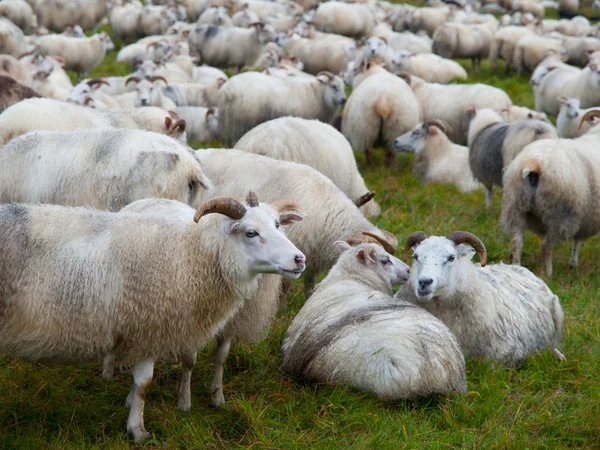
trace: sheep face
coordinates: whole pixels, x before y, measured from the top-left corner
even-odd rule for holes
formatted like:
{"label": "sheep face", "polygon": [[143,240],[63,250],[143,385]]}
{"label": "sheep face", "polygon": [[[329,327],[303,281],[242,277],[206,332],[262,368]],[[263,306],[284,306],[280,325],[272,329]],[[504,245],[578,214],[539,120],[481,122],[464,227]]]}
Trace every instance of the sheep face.
{"label": "sheep face", "polygon": [[394,141],[394,150],[397,152],[420,152],[424,147],[429,133],[427,128],[422,123],[417,125],[414,129],[398,137]]}
{"label": "sheep face", "polygon": [[580,101],[576,98],[572,98],[562,103],[562,108],[566,108],[566,113],[569,118],[577,118],[579,114],[580,105]]}
{"label": "sheep face", "polygon": [[111,51],[115,49],[114,43],[112,41],[106,32],[102,32],[100,35],[100,39],[103,45],[104,50],[109,51]]}
{"label": "sheep face", "polygon": [[318,74],[317,79],[324,85],[323,94],[325,103],[330,106],[343,105],[345,104],[347,98],[345,92],[345,84],[341,77],[332,75],[328,73]]}
{"label": "sheep face", "polygon": [[387,49],[387,45],[385,41],[380,38],[376,37],[370,37],[365,43],[363,51],[366,58],[382,57],[383,58]]}
{"label": "sheep face", "polygon": [[461,270],[460,266],[471,259],[475,253],[471,247],[461,244],[457,246],[451,241],[445,237],[433,236],[424,240],[414,248],[413,258],[414,262],[410,279],[411,285],[419,301],[428,301],[436,297],[450,297],[455,290],[456,282],[459,278],[455,273]]}
{"label": "sheep face", "polygon": [[399,50],[393,53],[392,62],[395,70],[402,70],[406,63],[410,57],[414,56],[415,55],[410,52],[405,50]]}
{"label": "sheep face", "polygon": [[161,91],[161,87],[156,84],[157,80],[153,81],[152,78],[148,79],[144,79],[139,81],[136,86],[136,94],[135,105],[136,107],[155,106],[159,105],[160,101]]}

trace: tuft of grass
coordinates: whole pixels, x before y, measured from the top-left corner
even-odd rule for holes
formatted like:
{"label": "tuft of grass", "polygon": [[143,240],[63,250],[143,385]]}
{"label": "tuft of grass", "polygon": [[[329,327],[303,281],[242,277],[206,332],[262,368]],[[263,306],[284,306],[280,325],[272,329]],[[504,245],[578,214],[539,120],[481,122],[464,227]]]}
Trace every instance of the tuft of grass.
{"label": "tuft of grass", "polygon": [[[136,447],[125,431],[128,412],[124,404],[131,382],[130,374],[117,372],[114,381],[102,380],[100,363],[66,367],[49,367],[0,356],[0,449],[101,449],[248,448],[409,449],[468,448],[530,449],[600,448],[600,384],[598,380],[600,356],[600,262],[597,238],[593,238],[582,247],[580,268],[568,269],[569,243],[560,243],[554,253],[555,276],[547,283],[562,300],[567,325],[562,349],[568,360],[560,365],[547,353],[536,355],[518,370],[495,367],[479,361],[467,361],[468,395],[438,397],[388,404],[350,387],[324,383],[314,384],[298,380],[281,371],[281,343],[287,328],[304,303],[301,281],[293,284],[287,310],[279,313],[267,338],[255,345],[237,344],[229,357],[224,374],[226,405],[216,410],[208,407],[208,393],[214,367],[211,346],[200,353],[192,381],[193,410],[186,414],[175,409],[180,371],[179,365],[158,364],[146,404],[145,423],[154,438]],[[491,262],[510,261],[509,238],[498,224],[501,204],[500,194],[496,192],[492,208],[486,212],[483,192],[461,194],[453,187],[421,184],[412,174],[412,155],[401,155],[394,169],[383,168],[383,151],[375,152],[375,166],[366,167],[363,155],[357,155],[358,165],[370,189],[375,190],[383,212],[374,222],[397,235],[401,243],[414,230],[443,235],[457,229],[472,231],[485,242]],[[506,90],[515,103],[533,107],[533,98],[526,77],[516,78],[494,73],[486,62],[480,74],[469,77],[469,82],[485,82]],[[540,274],[540,238],[527,232],[524,244],[523,265]],[[91,75],[126,75],[126,66],[115,62],[115,51]],[[206,144],[192,143],[195,148],[221,147],[219,141]]]}

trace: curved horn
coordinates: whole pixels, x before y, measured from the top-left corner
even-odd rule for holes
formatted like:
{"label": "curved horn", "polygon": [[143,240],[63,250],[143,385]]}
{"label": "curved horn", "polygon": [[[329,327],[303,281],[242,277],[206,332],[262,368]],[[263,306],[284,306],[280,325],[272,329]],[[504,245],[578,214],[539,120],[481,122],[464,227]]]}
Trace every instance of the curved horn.
{"label": "curved horn", "polygon": [[383,238],[374,233],[363,231],[362,234],[366,236],[370,237],[376,240],[388,253],[393,254],[397,249],[398,242],[395,236],[390,233],[385,231],[386,230],[381,230],[385,236],[385,238]]}
{"label": "curved horn", "polygon": [[168,85],[168,81],[162,76],[156,75],[148,78],[149,81],[153,83],[154,82],[158,80],[164,81],[166,85],[167,83]]}
{"label": "curved horn", "polygon": [[169,115],[172,119],[176,121],[180,120],[180,118],[176,112],[171,110],[170,110],[168,111],[167,111]]}
{"label": "curved horn", "polygon": [[31,50],[31,51],[20,54],[20,55],[16,58],[20,60],[26,56],[27,56],[35,54],[35,50]]}
{"label": "curved horn", "polygon": [[428,126],[432,125],[437,127],[441,129],[445,134],[452,134],[453,130],[451,126],[446,122],[440,119],[436,119],[432,120],[429,120],[424,122],[424,126]]}
{"label": "curved horn", "polygon": [[131,82],[139,83],[140,82],[140,78],[136,76],[132,76],[127,79],[125,84],[126,86]]}
{"label": "curved horn", "polygon": [[374,198],[376,192],[370,191],[365,194],[361,196],[358,200],[355,201],[355,205],[360,208],[362,206]]}
{"label": "curved horn", "polygon": [[205,215],[215,213],[222,214],[234,220],[239,220],[246,214],[246,208],[238,201],[232,198],[221,197],[209,201],[198,208],[193,219],[196,223]]}
{"label": "curved horn", "polygon": [[259,206],[259,202],[257,196],[255,192],[251,190],[248,194],[246,198],[246,201],[249,207],[257,207]]}
{"label": "curved horn", "polygon": [[422,231],[418,231],[413,233],[407,238],[406,244],[405,242],[404,255],[405,259],[408,259],[409,254],[408,254],[410,249],[416,245],[420,244],[423,240],[427,239],[427,234]]}
{"label": "curved horn", "polygon": [[579,127],[580,128],[583,126],[584,122],[594,117],[600,117],[600,110],[592,110],[585,113],[580,122]]}
{"label": "curved horn", "polygon": [[460,231],[454,231],[446,238],[453,242],[456,246],[462,243],[466,243],[472,246],[478,254],[482,267],[486,265],[487,261],[487,254],[485,246],[481,240],[476,236],[470,232]]}
{"label": "curved horn", "polygon": [[88,81],[87,82],[87,83],[90,87],[95,85],[98,84],[104,84],[108,86],[110,86],[110,83],[105,80],[101,79],[92,79]]}
{"label": "curved horn", "polygon": [[327,76],[328,78],[333,79],[334,77],[334,76],[331,72],[327,71],[321,71],[316,75],[317,77],[321,75]]}
{"label": "curved horn", "polygon": [[172,136],[179,127],[183,133],[185,130],[186,124],[185,120],[177,120],[172,124],[167,133],[168,136]]}

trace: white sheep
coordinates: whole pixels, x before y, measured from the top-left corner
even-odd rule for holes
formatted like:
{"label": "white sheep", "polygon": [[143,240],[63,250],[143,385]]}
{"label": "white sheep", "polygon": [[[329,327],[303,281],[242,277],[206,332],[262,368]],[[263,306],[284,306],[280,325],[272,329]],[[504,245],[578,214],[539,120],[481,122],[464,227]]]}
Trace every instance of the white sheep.
{"label": "white sheep", "polygon": [[222,26],[234,26],[233,22],[231,17],[229,17],[228,12],[226,8],[221,6],[217,6],[215,7],[211,7],[205,10],[200,16],[197,21],[198,24],[204,24]]}
{"label": "white sheep", "polygon": [[561,35],[560,37],[563,45],[568,63],[581,67],[584,67],[589,61],[589,55],[595,51],[600,50],[600,41],[594,37],[587,37],[583,36],[577,37],[573,37]]}
{"label": "white sheep", "polygon": [[396,51],[400,50],[404,50],[415,54],[430,53],[432,52],[432,40],[427,36],[418,35],[407,31],[403,32],[394,32],[387,23],[380,23],[373,29],[372,36],[382,39],[387,43],[390,48]]}
{"label": "white sheep", "polygon": [[540,62],[544,60],[551,52],[557,55],[561,55],[565,50],[560,40],[536,35],[527,34],[517,41],[513,53],[513,57],[512,66],[519,75],[526,71],[532,72]]}
{"label": "white sheep", "polygon": [[369,35],[375,24],[375,15],[371,6],[365,3],[344,3],[336,0],[318,4],[313,21],[317,29],[325,32],[339,34],[352,37],[359,37]]}
{"label": "white sheep", "polygon": [[497,63],[498,59],[504,60],[507,73],[512,68],[514,51],[517,43],[520,39],[526,36],[535,35],[535,31],[527,27],[521,26],[507,26],[497,30],[494,37],[490,45],[489,59],[492,67],[497,68]]}
{"label": "white sheep", "polygon": [[[487,255],[485,247],[481,240],[471,233],[458,231],[446,237],[436,236],[429,237],[423,232],[412,233],[407,239],[405,246],[405,256],[411,248],[414,262],[408,284],[400,289],[397,296],[423,307],[447,325],[456,337],[466,358],[479,358],[498,361],[507,366],[515,366],[521,364],[533,353],[550,349],[556,358],[564,361],[564,356],[557,348],[561,341],[564,327],[564,318],[559,299],[542,280],[523,267],[501,264],[486,265]],[[476,251],[482,265],[475,265],[470,261]]]}
{"label": "white sheep", "polygon": [[[201,349],[226,323],[258,286],[257,279],[260,273],[277,273],[289,279],[298,279],[305,267],[304,256],[277,227],[283,219],[275,207],[260,205],[252,192],[244,204],[232,198],[217,199],[200,207],[193,218],[198,224],[160,218],[152,220],[137,214],[101,212],[90,209],[45,205],[27,205],[13,204],[0,206],[0,240],[3,250],[0,259],[0,273],[3,279],[21,279],[17,287],[0,292],[0,303],[13,305],[3,316],[4,325],[0,331],[0,351],[11,356],[37,361],[75,362],[99,359],[112,352],[124,365],[132,366],[134,383],[126,402],[130,409],[127,428],[137,443],[150,436],[143,425],[144,399],[151,383],[155,361],[188,350]],[[184,357],[185,375],[189,377],[195,361]],[[189,392],[180,392],[180,405],[189,404]],[[85,295],[81,295],[78,286],[85,286]],[[35,255],[23,261],[23,254]]]}
{"label": "white sheep", "polygon": [[280,40],[280,44],[288,55],[297,57],[304,65],[304,70],[311,74],[316,74],[323,71],[328,71],[335,74],[338,74],[344,71],[349,60],[349,48],[347,43],[342,40],[334,40],[324,39],[320,40],[308,39],[301,37],[294,33],[291,37]]}
{"label": "white sheep", "polygon": [[381,136],[386,145],[386,155],[385,160],[386,166],[391,166],[395,159],[393,148],[394,139],[412,128],[421,121],[421,113],[418,100],[410,88],[404,80],[390,73],[377,64],[369,63],[366,67],[366,71],[357,77],[354,83],[354,89],[345,106],[342,121],[342,131],[356,152],[366,153],[367,163],[372,164],[372,151],[378,137]]}
{"label": "white sheep", "polygon": [[132,82],[136,84],[136,88],[134,101],[134,105],[136,108],[149,106],[159,107],[166,110],[174,110],[178,105],[162,91],[164,90],[159,86],[154,84],[158,81],[163,81],[168,86],[167,80],[161,76],[154,76],[141,79],[135,76],[132,76],[126,81],[126,85]]}
{"label": "white sheep", "polygon": [[32,33],[33,29],[37,27],[37,17],[34,15],[32,7],[24,0],[3,0],[0,4],[0,16],[6,17],[17,26],[25,33],[29,34]]}
{"label": "white sheep", "polygon": [[545,122],[550,123],[550,121],[545,113],[532,110],[526,107],[512,105],[508,111],[507,118],[509,122],[512,122],[531,119],[544,121]]}
{"label": "white sheep", "polygon": [[215,107],[218,103],[219,90],[226,80],[222,77],[204,84],[198,83],[171,83],[162,88],[162,94],[174,101],[177,106],[192,106]]}
{"label": "white sheep", "polygon": [[331,126],[316,120],[309,120],[291,117],[285,117],[266,122],[254,128],[244,135],[236,144],[234,148],[240,150],[277,159],[305,164],[317,170],[326,176],[357,205],[366,217],[379,215],[381,207],[373,200],[374,193],[368,190],[363,179],[358,170],[354,154],[350,145],[341,133]]}
{"label": "white sheep", "polygon": [[471,58],[474,72],[478,72],[480,69],[481,60],[488,58],[495,33],[497,29],[497,22],[491,21],[481,24],[471,25],[452,22],[445,23],[438,28],[433,36],[433,52],[444,58]]}
{"label": "white sheep", "polygon": [[449,59],[443,58],[434,54],[417,54],[411,53],[405,50],[399,50],[394,52],[391,61],[394,72],[404,72],[418,77],[430,83],[439,83],[446,84],[450,81],[455,79],[466,80],[468,75],[465,69],[458,63]]}
{"label": "white sheep", "polygon": [[407,302],[394,299],[392,286],[406,283],[410,273],[408,266],[373,243],[361,243],[354,247],[343,241],[336,241],[336,245],[342,253],[334,266],[302,308],[287,331],[283,344],[283,369],[297,376],[321,382],[337,382],[354,386],[363,391],[372,392],[386,401],[407,399],[439,393],[465,393],[467,389],[464,358],[455,337],[444,324],[426,311]]}
{"label": "white sheep", "polygon": [[81,26],[85,30],[96,28],[107,13],[108,5],[106,1],[100,0],[70,0],[66,2],[63,0],[36,0],[35,5],[35,11],[39,25],[56,32],[62,32],[67,26],[76,24]]}
{"label": "white sheep", "polygon": [[219,92],[219,134],[226,145],[233,145],[248,131],[261,123],[283,116],[292,116],[310,119],[317,119],[327,123],[333,123],[339,109],[346,101],[345,86],[341,78],[326,71],[316,76],[279,78],[252,72],[247,72],[233,77],[226,82]]}
{"label": "white sheep", "polygon": [[581,121],[581,119],[586,113],[595,108],[583,109],[580,108],[580,101],[575,98],[558,97],[558,101],[561,105],[556,121],[556,125],[558,134],[561,138],[576,138],[586,133],[591,128],[591,124],[587,121]]}
{"label": "white sheep", "polygon": [[415,152],[414,171],[421,181],[428,183],[435,183],[455,185],[460,192],[470,192],[481,188],[480,184],[474,177],[469,165],[469,148],[452,143],[446,133],[451,135],[452,131],[448,124],[438,120],[433,120],[418,124],[414,129],[396,138],[394,142],[394,149],[398,152]]}
{"label": "white sheep", "polygon": [[451,12],[450,7],[435,8],[437,7],[424,7],[422,8],[416,8],[408,13],[406,20],[409,30],[415,33],[423,29],[431,38],[433,36],[438,27],[445,23],[449,20]]}
{"label": "white sheep", "polygon": [[27,51],[27,43],[22,30],[16,25],[9,20],[2,17],[0,17],[0,54],[9,54],[17,58]]}
{"label": "white sheep", "polygon": [[109,21],[113,35],[118,39],[125,41],[134,40],[140,37],[162,35],[166,33],[169,27],[175,23],[178,19],[178,12],[169,7],[163,6],[142,6],[134,3],[112,8],[109,17]]}

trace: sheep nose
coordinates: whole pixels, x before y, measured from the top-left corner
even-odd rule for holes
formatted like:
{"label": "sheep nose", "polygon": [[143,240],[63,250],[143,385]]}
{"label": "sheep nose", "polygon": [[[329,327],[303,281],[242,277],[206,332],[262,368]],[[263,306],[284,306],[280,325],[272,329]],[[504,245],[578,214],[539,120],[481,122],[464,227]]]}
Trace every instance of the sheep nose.
{"label": "sheep nose", "polygon": [[429,278],[420,278],[418,281],[420,290],[421,289],[423,289],[429,286],[433,283],[433,279]]}
{"label": "sheep nose", "polygon": [[346,103],[346,98],[342,98],[341,100],[340,98],[340,104],[343,105]]}
{"label": "sheep nose", "polygon": [[306,259],[304,255],[303,255],[297,254],[299,255],[295,255],[294,260],[297,264],[304,264]]}
{"label": "sheep nose", "polygon": [[141,104],[145,106],[147,104],[147,100],[146,99],[142,99],[141,102]]}

